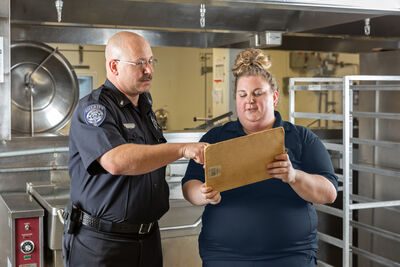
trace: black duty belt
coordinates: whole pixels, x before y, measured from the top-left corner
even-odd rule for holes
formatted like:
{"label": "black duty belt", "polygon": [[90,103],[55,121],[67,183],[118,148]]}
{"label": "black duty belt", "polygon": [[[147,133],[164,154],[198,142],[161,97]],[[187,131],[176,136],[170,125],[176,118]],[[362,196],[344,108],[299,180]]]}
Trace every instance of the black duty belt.
{"label": "black duty belt", "polygon": [[114,233],[136,234],[141,235],[149,234],[153,227],[154,223],[137,224],[133,224],[119,223],[107,221],[100,218],[94,217],[82,211],[82,216],[81,221],[83,225],[94,228],[100,231]]}

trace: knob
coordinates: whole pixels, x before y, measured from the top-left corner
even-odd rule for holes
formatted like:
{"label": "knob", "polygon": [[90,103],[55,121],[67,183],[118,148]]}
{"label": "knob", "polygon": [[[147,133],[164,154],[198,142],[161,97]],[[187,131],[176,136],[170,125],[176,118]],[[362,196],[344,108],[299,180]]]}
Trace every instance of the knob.
{"label": "knob", "polygon": [[22,242],[20,246],[22,253],[27,254],[29,254],[33,252],[34,248],[34,244],[31,240],[27,240],[23,242]]}

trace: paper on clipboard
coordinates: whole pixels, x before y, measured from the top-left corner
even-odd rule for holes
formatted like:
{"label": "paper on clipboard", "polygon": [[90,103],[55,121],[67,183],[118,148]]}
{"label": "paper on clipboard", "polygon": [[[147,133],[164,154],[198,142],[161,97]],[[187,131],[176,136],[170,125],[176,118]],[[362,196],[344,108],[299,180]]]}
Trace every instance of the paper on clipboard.
{"label": "paper on clipboard", "polygon": [[221,142],[207,146],[205,150],[205,177],[206,185],[220,192],[239,187],[267,179],[272,177],[266,171],[266,164],[274,161],[274,156],[285,153],[284,138],[284,131],[283,127],[278,127],[245,136]]}

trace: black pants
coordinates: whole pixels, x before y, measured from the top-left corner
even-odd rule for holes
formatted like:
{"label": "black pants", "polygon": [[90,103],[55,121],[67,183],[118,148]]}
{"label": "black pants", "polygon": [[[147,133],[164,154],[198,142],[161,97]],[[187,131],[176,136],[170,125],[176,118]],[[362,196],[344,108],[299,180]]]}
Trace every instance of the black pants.
{"label": "black pants", "polygon": [[144,236],[132,235],[127,235],[99,232],[88,227],[82,226],[77,234],[74,235],[64,234],[63,239],[63,262],[65,267],[113,267],[117,266],[136,267],[162,267],[162,255],[160,234],[158,226],[154,224],[154,229],[148,234]]}
{"label": "black pants", "polygon": [[304,254],[296,254],[292,255],[274,259],[263,261],[228,261],[230,260],[224,261],[203,261],[203,267],[316,267],[316,257]]}

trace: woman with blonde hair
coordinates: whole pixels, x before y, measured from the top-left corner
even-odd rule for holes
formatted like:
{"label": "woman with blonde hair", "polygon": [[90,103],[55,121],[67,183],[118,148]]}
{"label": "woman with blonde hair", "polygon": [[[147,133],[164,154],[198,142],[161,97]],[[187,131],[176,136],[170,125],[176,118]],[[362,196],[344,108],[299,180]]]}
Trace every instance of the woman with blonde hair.
{"label": "woman with blonde hair", "polygon": [[238,120],[212,129],[203,136],[201,142],[214,143],[281,126],[285,131],[285,143],[287,153],[276,156],[275,161],[267,165],[265,169],[273,178],[220,193],[204,185],[204,168],[191,160],[182,182],[184,197],[195,205],[206,205],[202,218],[202,229],[199,239],[199,249],[204,267],[226,267],[283,266],[310,267],[316,265],[316,254],[318,247],[317,224],[317,215],[312,203],[333,203],[337,195],[337,181],[329,155],[318,137],[305,127],[294,125],[289,122],[283,121],[278,111],[273,110],[278,102],[279,91],[276,81],[268,69],[271,65],[269,58],[259,49],[247,49],[238,54],[232,71],[235,77],[235,95]]}

